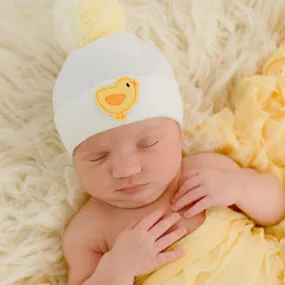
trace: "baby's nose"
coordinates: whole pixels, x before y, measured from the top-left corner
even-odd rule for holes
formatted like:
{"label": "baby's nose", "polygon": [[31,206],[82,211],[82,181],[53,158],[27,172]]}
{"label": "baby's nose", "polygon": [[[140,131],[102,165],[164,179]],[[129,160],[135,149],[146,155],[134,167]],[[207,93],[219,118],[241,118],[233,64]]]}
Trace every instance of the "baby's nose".
{"label": "baby's nose", "polygon": [[117,179],[128,178],[137,174],[141,172],[141,165],[139,159],[134,155],[125,155],[121,157],[114,159],[112,167],[112,173],[113,177]]}

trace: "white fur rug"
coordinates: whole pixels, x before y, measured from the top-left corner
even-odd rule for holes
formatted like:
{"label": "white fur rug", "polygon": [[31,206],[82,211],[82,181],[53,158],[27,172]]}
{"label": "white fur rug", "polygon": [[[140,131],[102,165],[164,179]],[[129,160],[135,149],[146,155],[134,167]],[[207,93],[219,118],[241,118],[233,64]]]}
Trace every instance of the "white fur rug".
{"label": "white fur rug", "polygon": [[[53,125],[51,101],[53,85],[57,74],[66,56],[57,46],[53,39],[51,19],[52,0],[0,0],[0,281],[1,285],[12,284],[31,285],[46,282],[53,284],[65,284],[67,270],[61,253],[61,237],[64,227],[71,217],[87,198],[80,188],[69,158],[65,154]],[[279,41],[285,37],[285,0],[279,0],[152,0],[121,0],[128,20],[128,29],[136,33],[144,39],[152,41],[159,46],[169,59],[180,83],[186,110],[185,120],[187,129],[193,129],[215,110],[230,104],[230,92],[236,80],[255,71],[275,48]],[[185,143],[186,151],[198,149],[193,140],[188,139]],[[211,143],[198,148],[202,149],[211,149]]]}

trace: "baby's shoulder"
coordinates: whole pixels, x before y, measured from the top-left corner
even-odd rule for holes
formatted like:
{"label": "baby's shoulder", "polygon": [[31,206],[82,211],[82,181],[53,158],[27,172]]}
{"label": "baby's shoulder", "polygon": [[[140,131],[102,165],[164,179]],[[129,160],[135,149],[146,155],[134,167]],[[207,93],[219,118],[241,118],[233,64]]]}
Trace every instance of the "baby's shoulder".
{"label": "baby's shoulder", "polygon": [[209,168],[226,168],[224,169],[231,168],[237,168],[238,166],[234,160],[227,156],[222,154],[211,152],[213,153],[199,153],[186,156],[183,160],[183,164],[186,169]]}
{"label": "baby's shoulder", "polygon": [[101,217],[99,223],[99,219],[98,210],[94,202],[91,198],[73,217],[67,226],[64,233],[63,242],[63,246],[67,245],[69,246],[87,247],[97,252],[102,252],[103,236],[101,235],[102,219]]}

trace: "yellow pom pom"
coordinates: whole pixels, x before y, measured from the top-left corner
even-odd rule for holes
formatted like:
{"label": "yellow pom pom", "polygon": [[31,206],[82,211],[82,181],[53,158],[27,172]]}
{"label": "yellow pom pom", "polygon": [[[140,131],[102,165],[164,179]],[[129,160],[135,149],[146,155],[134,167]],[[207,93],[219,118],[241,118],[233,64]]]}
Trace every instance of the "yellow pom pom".
{"label": "yellow pom pom", "polygon": [[70,52],[98,39],[102,37],[114,34],[123,30],[126,22],[122,8],[117,0],[55,0],[53,15],[55,35],[58,43],[66,52]]}

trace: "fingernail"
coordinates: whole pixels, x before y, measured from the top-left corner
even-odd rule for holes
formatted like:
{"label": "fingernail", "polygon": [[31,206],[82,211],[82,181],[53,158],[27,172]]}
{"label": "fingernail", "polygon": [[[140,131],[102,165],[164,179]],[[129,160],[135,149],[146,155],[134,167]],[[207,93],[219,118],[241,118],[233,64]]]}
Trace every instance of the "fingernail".
{"label": "fingernail", "polygon": [[191,216],[187,213],[185,213],[184,216],[185,218],[189,218]]}
{"label": "fingernail", "polygon": [[187,233],[187,229],[184,227],[182,227],[181,230],[182,234],[186,234]]}
{"label": "fingernail", "polygon": [[179,213],[174,213],[173,215],[175,219],[180,219],[181,217]]}

